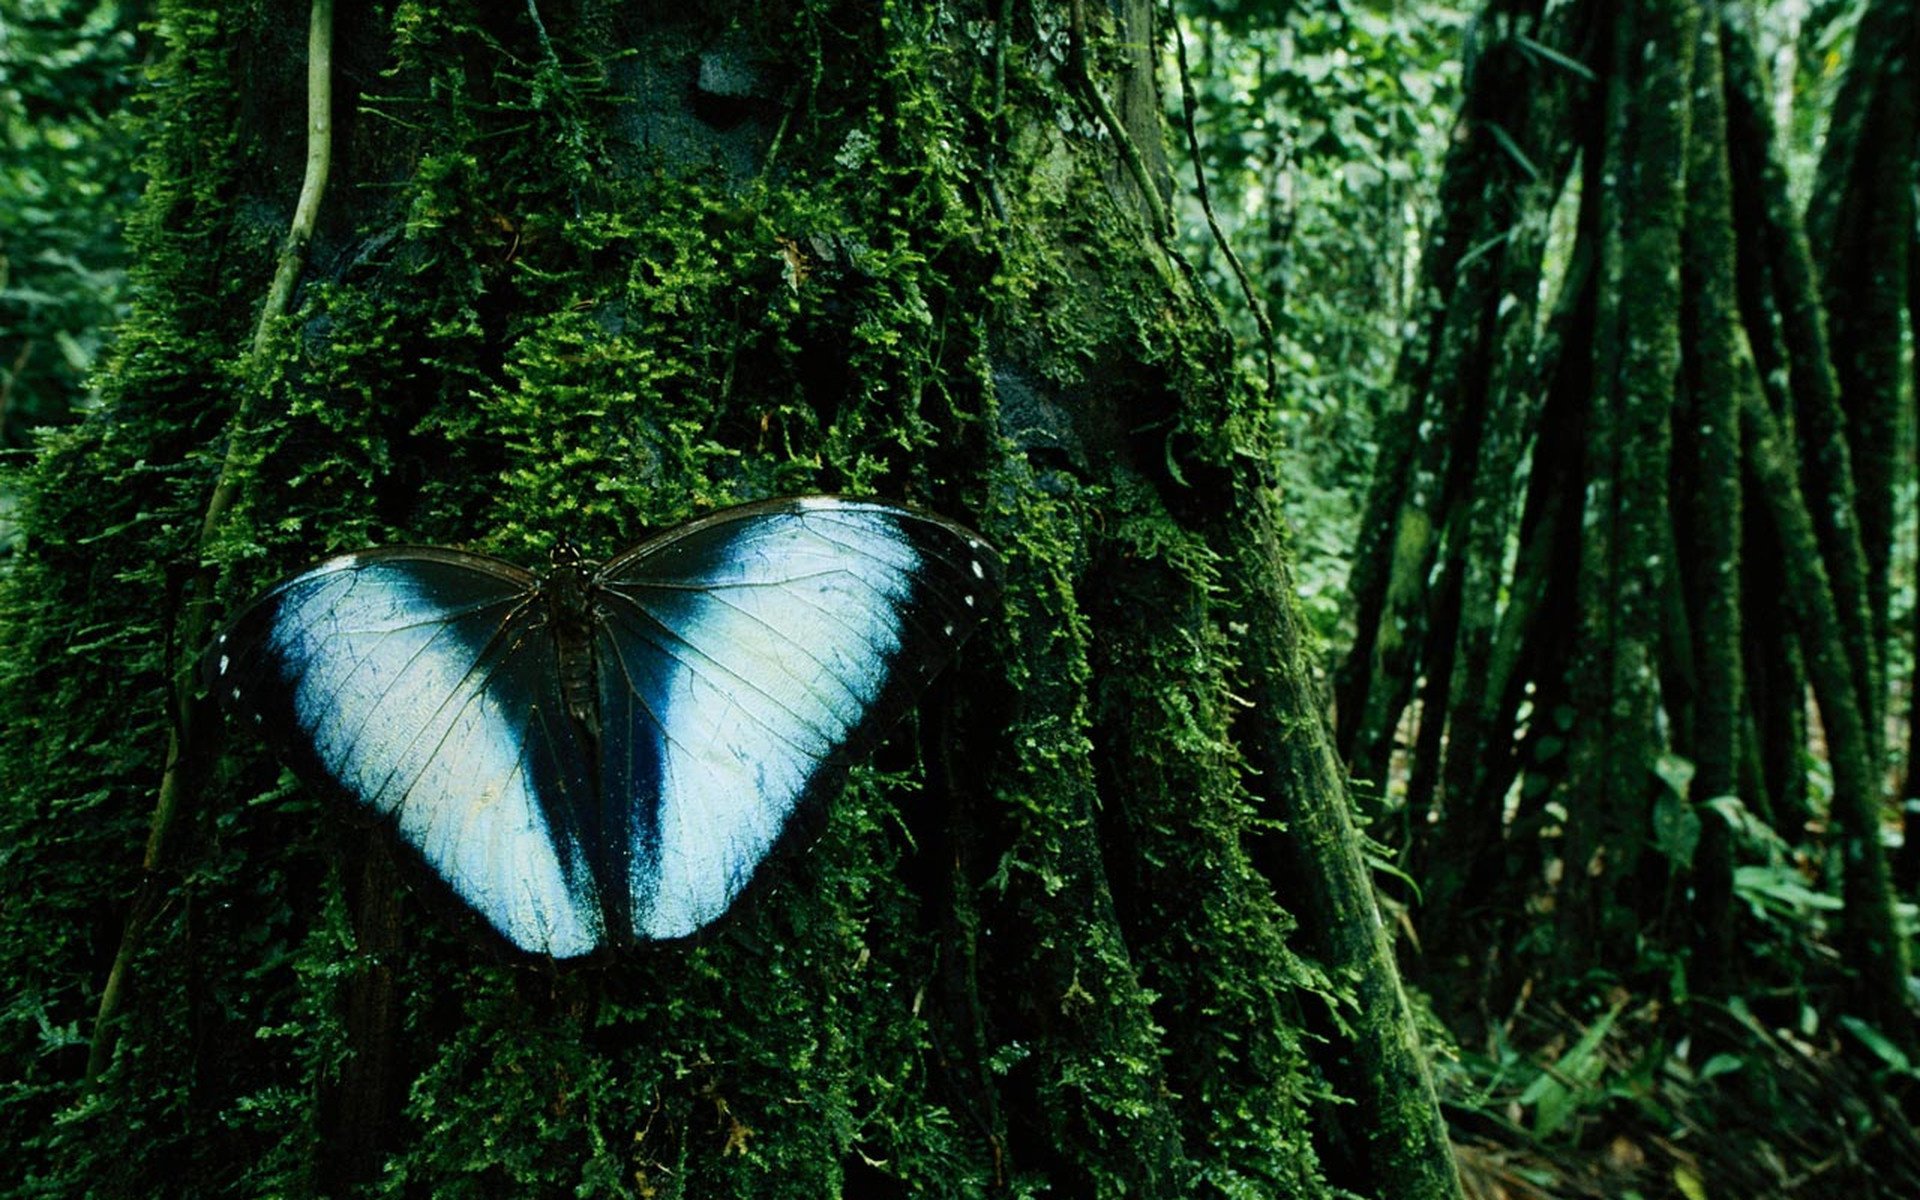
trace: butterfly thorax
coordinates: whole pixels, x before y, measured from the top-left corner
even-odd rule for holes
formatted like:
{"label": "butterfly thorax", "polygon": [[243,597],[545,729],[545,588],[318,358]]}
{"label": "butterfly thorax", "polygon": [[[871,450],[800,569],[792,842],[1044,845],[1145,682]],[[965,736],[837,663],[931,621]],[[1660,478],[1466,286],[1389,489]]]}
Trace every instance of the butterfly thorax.
{"label": "butterfly thorax", "polygon": [[575,546],[563,541],[552,550],[552,569],[541,585],[541,594],[547,606],[547,625],[555,639],[562,691],[569,714],[578,728],[596,744],[601,738],[598,699],[593,676],[593,591],[594,565],[584,560]]}

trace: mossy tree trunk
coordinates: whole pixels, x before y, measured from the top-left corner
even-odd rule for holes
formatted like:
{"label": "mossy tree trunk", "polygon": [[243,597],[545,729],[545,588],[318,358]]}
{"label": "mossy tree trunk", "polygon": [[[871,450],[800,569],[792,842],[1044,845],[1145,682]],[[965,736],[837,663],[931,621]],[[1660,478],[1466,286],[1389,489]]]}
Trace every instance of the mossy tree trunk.
{"label": "mossy tree trunk", "polygon": [[[1407,407],[1387,432],[1354,581],[1359,630],[1341,672],[1340,729],[1356,775],[1383,783],[1404,745],[1408,859],[1426,897],[1422,935],[1441,967],[1483,976],[1482,988],[1454,1000],[1505,1002],[1530,974],[1633,971],[1653,947],[1693,948],[1694,986],[1723,994],[1759,966],[1737,961],[1730,796],[1797,841],[1804,836],[1804,710],[1811,685],[1835,781],[1830,833],[1837,850],[1855,1009],[1904,1030],[1904,964],[1880,842],[1882,649],[1872,630],[1885,561],[1863,551],[1864,512],[1886,504],[1891,475],[1855,483],[1845,420],[1807,233],[1788,205],[1749,39],[1736,7],[1666,0],[1548,6],[1492,0],[1478,24],[1464,117],[1425,270],[1426,324],[1402,368]],[[1902,263],[1909,229],[1890,217],[1875,236],[1853,225],[1849,253],[1876,263]],[[1571,242],[1543,258],[1549,215],[1577,179]],[[1904,296],[1906,275],[1879,267],[1875,295]],[[1547,264],[1548,316],[1533,312]]]}
{"label": "mossy tree trunk", "polygon": [[[153,181],[137,236],[139,301],[96,417],[51,441],[27,481],[26,543],[3,593],[1,955],[9,986],[0,1113],[18,1168],[43,1191],[132,1195],[1129,1196],[1454,1197],[1453,1167],[1296,635],[1270,475],[1272,421],[1167,246],[1148,5],[788,4],[664,8],[587,2],[480,5],[343,3],[310,54],[305,5],[167,5],[149,130]],[[221,738],[187,674],[219,612],[324,550],[400,541],[465,545],[534,562],[561,535],[601,554],[722,502],[818,489],[905,497],[976,525],[1007,560],[1005,608],[903,732],[835,798],[821,840],[703,938],[644,948],[609,968],[545,973],[492,964],[412,896],[378,831],[354,830],[290,785],[251,740]],[[330,82],[334,103],[303,131],[307,63]],[[299,224],[318,151],[330,167],[310,235]]]}
{"label": "mossy tree trunk", "polygon": [[[1855,483],[1873,646],[1879,650],[1889,645],[1889,568],[1894,534],[1893,505],[1903,389],[1901,341],[1908,300],[1908,256],[1913,235],[1916,9],[1911,0],[1876,0],[1862,16],[1849,69],[1836,104],[1806,216],[1810,248],[1817,268]],[[1881,680],[1866,716],[1877,724],[1886,702]]]}
{"label": "mossy tree trunk", "polygon": [[[1860,498],[1858,512],[1874,645],[1892,646],[1889,575],[1895,535],[1894,498],[1903,474],[1897,457],[1911,423],[1902,406],[1912,394],[1903,347],[1913,316],[1914,175],[1919,100],[1913,71],[1920,62],[1920,12],[1910,0],[1879,0],[1862,13],[1849,68],[1836,102],[1806,217],[1812,253],[1817,264],[1849,448]],[[1920,884],[1920,822],[1914,822],[1900,859],[1900,884],[1909,893]],[[1911,801],[1920,785],[1920,760],[1910,736],[1903,798]],[[1881,707],[1867,715],[1876,735],[1884,728],[1885,680],[1873,693]]]}

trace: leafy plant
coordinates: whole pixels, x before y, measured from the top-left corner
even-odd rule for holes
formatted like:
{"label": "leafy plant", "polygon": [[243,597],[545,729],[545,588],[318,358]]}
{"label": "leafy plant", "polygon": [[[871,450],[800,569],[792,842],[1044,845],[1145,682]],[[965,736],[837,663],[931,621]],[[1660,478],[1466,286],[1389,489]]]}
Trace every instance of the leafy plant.
{"label": "leafy plant", "polygon": [[20,444],[27,428],[60,420],[86,400],[90,376],[124,304],[125,253],[119,229],[138,188],[133,162],[134,137],[120,110],[135,85],[140,46],[136,31],[146,6],[121,0],[0,0],[0,198],[0,446]]}
{"label": "leafy plant", "polygon": [[[1192,139],[1172,138],[1184,249],[1224,312],[1251,375],[1265,375],[1270,353],[1285,451],[1279,466],[1287,510],[1296,534],[1296,586],[1313,627],[1329,638],[1339,629],[1360,493],[1374,461],[1373,423],[1387,402],[1423,228],[1457,102],[1460,36],[1473,5],[1432,0],[1397,6],[1190,3],[1172,36],[1185,39],[1185,88],[1193,96]],[[1180,87],[1168,86],[1176,130],[1187,121]],[[1180,55],[1169,47],[1165,78],[1181,80]],[[1251,286],[1243,288],[1226,256],[1230,248]],[[1253,310],[1256,303],[1270,317],[1271,345]]]}

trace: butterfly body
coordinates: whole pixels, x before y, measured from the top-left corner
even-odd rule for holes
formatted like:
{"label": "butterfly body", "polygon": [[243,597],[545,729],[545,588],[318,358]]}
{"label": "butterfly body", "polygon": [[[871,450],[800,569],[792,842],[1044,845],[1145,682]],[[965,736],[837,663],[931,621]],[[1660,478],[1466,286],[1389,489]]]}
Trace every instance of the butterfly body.
{"label": "butterfly body", "polygon": [[438,877],[517,949],[564,959],[609,946],[689,935],[724,913],[793,825],[879,737],[976,624],[998,587],[999,561],[978,537],[942,519],[880,502],[806,496],[730,509],[678,529],[596,567],[563,545],[545,577],[485,556],[434,548],[386,548],[334,557],[276,586],[239,615],[209,653],[208,676],[228,706],[260,728],[302,779],[382,816]]}
{"label": "butterfly body", "polygon": [[583,560],[571,543],[561,542],[554,551],[551,572],[538,584],[539,599],[544,602],[546,624],[553,638],[567,710],[582,734],[597,746],[600,736],[599,707],[593,686],[593,631],[596,620],[603,620],[606,614],[594,598],[593,564]]}

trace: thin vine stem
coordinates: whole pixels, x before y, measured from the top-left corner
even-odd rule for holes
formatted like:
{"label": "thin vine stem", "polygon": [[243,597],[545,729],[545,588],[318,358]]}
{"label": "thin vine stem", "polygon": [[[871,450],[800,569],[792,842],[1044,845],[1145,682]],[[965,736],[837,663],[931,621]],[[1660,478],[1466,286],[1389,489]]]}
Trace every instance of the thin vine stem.
{"label": "thin vine stem", "polygon": [[[236,497],[245,471],[247,436],[258,388],[244,390],[230,422],[225,456],[201,522],[194,572],[172,642],[187,651],[186,666],[177,672],[171,697],[172,727],[142,863],[142,873],[99,1004],[90,1042],[86,1078],[90,1085],[110,1066],[116,1042],[115,1020],[124,1004],[129,971],[147,928],[160,911],[165,893],[161,873],[188,794],[187,773],[204,758],[203,726],[194,719],[196,702],[193,665],[207,633],[215,576],[205,557]],[[273,343],[273,333],[287,314],[306,259],[330,169],[332,149],[332,66],[333,0],[312,0],[309,25],[307,143],[303,182],[247,356],[243,378],[258,381]]]}
{"label": "thin vine stem", "polygon": [[1193,166],[1196,193],[1214,242],[1227,261],[1243,293],[1262,339],[1264,355],[1264,372],[1269,396],[1277,394],[1276,341],[1274,328],[1263,302],[1257,295],[1250,278],[1219,223],[1210,199],[1196,126],[1197,101],[1192,82],[1184,38],[1177,12],[1170,3],[1167,9],[1171,35],[1176,49],[1177,65],[1182,94],[1185,133]]}
{"label": "thin vine stem", "polygon": [[1170,215],[1139,149],[1096,83],[1089,63],[1085,0],[1072,0],[1069,36],[1073,68],[1088,104],[1117,147],[1146,207],[1155,238],[1165,245],[1169,242],[1172,227]]}

